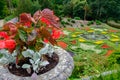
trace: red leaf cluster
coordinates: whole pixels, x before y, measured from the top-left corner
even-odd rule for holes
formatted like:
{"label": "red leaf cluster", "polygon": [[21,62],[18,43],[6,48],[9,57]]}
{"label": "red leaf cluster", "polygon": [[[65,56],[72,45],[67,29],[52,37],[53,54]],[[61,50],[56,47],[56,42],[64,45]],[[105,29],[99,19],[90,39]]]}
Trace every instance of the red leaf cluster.
{"label": "red leaf cluster", "polygon": [[[46,42],[50,42],[53,45],[57,44],[56,39],[58,39],[62,33],[61,32],[59,29],[58,31],[59,27],[59,18],[56,16],[55,16],[53,11],[49,9],[45,9],[41,11],[36,11],[34,15],[32,17],[32,15],[28,13],[24,13],[20,14],[19,19],[20,20],[16,23],[9,22],[4,25],[2,29],[3,32],[0,32],[0,39],[1,37],[0,44],[0,49],[7,48],[11,53],[15,48],[16,46],[20,46],[19,49],[20,53],[24,50],[24,46],[26,49],[34,46],[35,46],[34,48],[35,50],[39,50],[44,45],[40,45],[36,42],[41,39],[42,40]],[[2,39],[3,37],[3,41]],[[50,26],[52,27],[49,27]]]}
{"label": "red leaf cluster", "polygon": [[41,11],[37,11],[33,16],[34,20],[35,18],[36,23],[39,19],[42,20],[44,19],[45,22],[48,22],[46,23],[57,28],[59,28],[59,18],[56,16],[55,16],[53,11],[49,9],[45,9]]}

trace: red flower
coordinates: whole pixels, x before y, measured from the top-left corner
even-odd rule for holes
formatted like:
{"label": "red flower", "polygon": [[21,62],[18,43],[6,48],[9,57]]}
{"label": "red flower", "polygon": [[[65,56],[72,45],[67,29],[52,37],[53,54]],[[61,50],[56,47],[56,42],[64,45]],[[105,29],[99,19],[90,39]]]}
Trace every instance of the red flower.
{"label": "red flower", "polygon": [[31,22],[29,21],[25,23],[24,26],[30,27],[31,26]]}
{"label": "red flower", "polygon": [[46,25],[50,25],[50,22],[45,18],[43,17],[39,19],[42,21],[42,22],[48,24]]}
{"label": "red flower", "polygon": [[64,42],[63,41],[59,41],[58,43],[57,41],[58,46],[63,47],[61,48],[66,49],[68,45]]}
{"label": "red flower", "polygon": [[6,40],[5,43],[5,47],[9,49],[10,50],[11,50],[15,49],[16,45],[15,41],[11,39],[10,40]]}
{"label": "red flower", "polygon": [[52,34],[52,38],[54,39],[58,39],[62,33],[60,30],[57,30],[53,29]]}
{"label": "red flower", "polygon": [[6,32],[0,32],[0,38],[9,39],[9,37]]}
{"label": "red flower", "polygon": [[104,44],[100,47],[105,49],[107,48],[109,48],[111,47],[106,44]]}
{"label": "red flower", "polygon": [[44,42],[46,43],[50,42],[45,38],[44,37]]}
{"label": "red flower", "polygon": [[104,55],[106,56],[110,56],[114,51],[115,50],[108,50],[106,54]]}
{"label": "red flower", "polygon": [[72,44],[76,44],[77,43],[76,40],[71,41]]}
{"label": "red flower", "polygon": [[107,31],[111,32],[118,32],[118,30],[110,29],[110,30]]}
{"label": "red flower", "polygon": [[4,40],[0,40],[0,49],[4,49],[5,47],[5,41]]}

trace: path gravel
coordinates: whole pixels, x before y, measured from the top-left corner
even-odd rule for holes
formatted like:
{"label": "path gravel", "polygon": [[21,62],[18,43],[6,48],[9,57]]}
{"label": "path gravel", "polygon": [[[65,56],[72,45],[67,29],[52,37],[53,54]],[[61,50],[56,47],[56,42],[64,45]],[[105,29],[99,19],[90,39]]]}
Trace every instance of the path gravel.
{"label": "path gravel", "polygon": [[0,20],[0,27],[2,27],[4,23],[4,20]]}

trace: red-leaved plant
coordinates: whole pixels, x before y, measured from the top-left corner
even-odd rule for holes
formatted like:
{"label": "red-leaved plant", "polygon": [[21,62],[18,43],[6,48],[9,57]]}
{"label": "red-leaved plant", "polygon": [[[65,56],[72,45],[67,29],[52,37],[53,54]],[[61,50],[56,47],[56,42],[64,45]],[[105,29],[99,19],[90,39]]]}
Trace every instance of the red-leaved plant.
{"label": "red-leaved plant", "polygon": [[19,20],[17,23],[9,22],[4,25],[0,31],[0,63],[6,64],[15,63],[18,68],[19,66],[18,64],[22,61],[26,60],[26,58],[29,58],[30,65],[26,63],[22,65],[22,68],[27,69],[33,68],[34,72],[33,74],[37,73],[40,67],[45,66],[49,63],[44,55],[49,55],[47,56],[52,57],[53,51],[54,53],[54,48],[53,46],[57,44],[56,39],[58,39],[60,37],[61,31],[59,28],[59,19],[58,17],[54,15],[53,11],[49,9],[45,9],[41,11],[37,11],[32,18],[31,14],[25,13],[20,14]]}

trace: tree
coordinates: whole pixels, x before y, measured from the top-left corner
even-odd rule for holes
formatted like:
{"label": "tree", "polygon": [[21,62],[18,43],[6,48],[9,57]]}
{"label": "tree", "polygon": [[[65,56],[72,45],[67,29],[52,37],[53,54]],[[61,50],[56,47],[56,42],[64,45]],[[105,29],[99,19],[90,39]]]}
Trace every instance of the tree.
{"label": "tree", "polygon": [[120,1],[118,0],[88,0],[88,4],[90,5],[91,11],[92,12],[91,16],[93,19],[97,19],[101,20],[99,19],[106,20],[110,18],[115,19],[119,19],[120,21],[119,13],[120,15]]}

